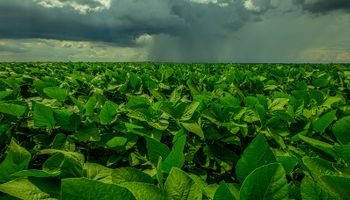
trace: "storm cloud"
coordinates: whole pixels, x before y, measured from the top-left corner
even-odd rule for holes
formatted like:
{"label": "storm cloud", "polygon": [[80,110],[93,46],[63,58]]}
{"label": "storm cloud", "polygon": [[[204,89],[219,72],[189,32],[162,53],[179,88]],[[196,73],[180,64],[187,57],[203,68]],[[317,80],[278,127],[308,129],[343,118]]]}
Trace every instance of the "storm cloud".
{"label": "storm cloud", "polygon": [[[105,10],[98,10],[88,9],[82,13],[78,8],[80,4],[94,8],[99,8],[99,4],[95,5],[86,3],[93,1],[84,1],[80,0],[77,4],[72,4],[73,1],[67,1],[57,0],[35,1],[9,0],[5,0],[0,3],[0,38],[33,38],[56,39],[80,41],[78,40],[98,41],[115,43],[119,45],[132,45],[134,38],[145,33],[152,34],[164,33],[169,34],[175,34],[185,26],[183,19],[171,13],[169,5],[165,0],[160,1],[152,0],[146,2],[142,1],[134,1],[130,2],[126,0],[118,1],[113,2],[112,7]],[[52,4],[47,3],[52,1]],[[54,2],[61,2],[62,4]]]}
{"label": "storm cloud", "polygon": [[328,13],[328,12],[340,10],[349,12],[350,10],[350,1],[348,0],[294,0],[295,4],[301,5],[303,9],[314,13]]}
{"label": "storm cloud", "polygon": [[[26,58],[30,59],[30,53],[36,45],[40,50],[36,51],[35,58],[40,57],[38,53],[44,53],[43,57],[51,58],[44,49],[73,52],[78,50],[81,54],[79,43],[89,44],[81,48],[97,48],[100,53],[107,49],[116,49],[115,57],[96,57],[110,60],[122,58],[126,61],[132,61],[136,58],[153,61],[196,62],[277,62],[312,61],[324,52],[331,52],[330,60],[334,60],[339,54],[344,59],[347,55],[348,47],[340,44],[349,42],[350,29],[345,26],[350,22],[347,12],[330,15],[331,11],[348,11],[350,7],[349,1],[335,0],[329,1],[323,0],[193,0],[56,0],[0,0],[0,43],[7,53],[0,58],[5,60],[9,52],[16,52],[15,48],[11,49],[8,43],[19,44],[25,40],[27,44],[17,50]],[[56,60],[69,60],[66,53],[55,53],[63,57],[52,57]],[[93,61],[94,49],[83,51],[91,53],[90,57]],[[326,29],[324,25],[328,21],[334,25]],[[308,15],[307,13],[319,13],[318,17]],[[336,38],[331,35],[339,33]],[[24,49],[30,47],[31,51]],[[123,54],[124,49],[127,53]]]}

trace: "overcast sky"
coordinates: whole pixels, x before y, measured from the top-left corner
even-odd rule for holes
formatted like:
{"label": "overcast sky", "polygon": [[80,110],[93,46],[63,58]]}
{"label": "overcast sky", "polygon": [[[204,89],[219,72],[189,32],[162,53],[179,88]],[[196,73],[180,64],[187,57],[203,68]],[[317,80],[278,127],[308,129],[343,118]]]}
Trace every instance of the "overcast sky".
{"label": "overcast sky", "polygon": [[350,62],[350,0],[0,0],[0,61],[159,61],[182,62]]}

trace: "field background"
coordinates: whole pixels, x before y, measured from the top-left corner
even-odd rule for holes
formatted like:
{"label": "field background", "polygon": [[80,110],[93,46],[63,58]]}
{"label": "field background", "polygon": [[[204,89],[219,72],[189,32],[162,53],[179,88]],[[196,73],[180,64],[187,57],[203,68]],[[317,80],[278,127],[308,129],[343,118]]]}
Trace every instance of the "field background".
{"label": "field background", "polygon": [[135,199],[139,200],[170,199],[212,199],[216,200],[249,199],[350,199],[350,65],[346,64],[184,64],[152,63],[0,63],[0,199],[107,199]]}

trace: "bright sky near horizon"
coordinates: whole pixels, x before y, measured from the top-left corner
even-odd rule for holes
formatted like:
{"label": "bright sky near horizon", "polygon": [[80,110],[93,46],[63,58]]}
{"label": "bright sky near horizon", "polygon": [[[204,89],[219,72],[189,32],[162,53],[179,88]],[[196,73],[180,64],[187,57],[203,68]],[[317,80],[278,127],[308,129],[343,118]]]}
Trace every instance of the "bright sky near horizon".
{"label": "bright sky near horizon", "polygon": [[344,0],[24,0],[0,0],[0,61],[138,61],[202,62],[338,62],[350,62],[350,0]]}

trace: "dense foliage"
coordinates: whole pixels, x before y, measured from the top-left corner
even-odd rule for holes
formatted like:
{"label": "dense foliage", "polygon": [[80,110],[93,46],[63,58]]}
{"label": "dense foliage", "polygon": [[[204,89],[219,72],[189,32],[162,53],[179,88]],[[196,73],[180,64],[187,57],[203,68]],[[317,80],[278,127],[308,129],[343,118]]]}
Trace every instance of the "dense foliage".
{"label": "dense foliage", "polygon": [[1,63],[0,71],[0,199],[52,200],[56,199],[71,200],[79,199],[130,200],[190,200],[211,199],[215,200],[252,199],[350,199],[350,65],[289,65],[253,64],[249,65],[229,64],[195,64],[75,63]]}

